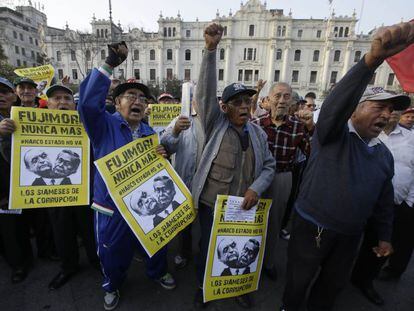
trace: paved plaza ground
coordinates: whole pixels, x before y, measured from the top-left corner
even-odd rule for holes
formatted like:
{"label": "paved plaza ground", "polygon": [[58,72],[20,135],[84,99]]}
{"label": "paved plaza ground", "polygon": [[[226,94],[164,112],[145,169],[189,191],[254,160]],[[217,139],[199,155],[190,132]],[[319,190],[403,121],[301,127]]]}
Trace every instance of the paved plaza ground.
{"label": "paved plaza ground", "polygon": [[[49,291],[47,287],[49,282],[58,271],[60,263],[41,260],[37,260],[27,279],[21,284],[14,285],[10,284],[10,270],[4,261],[0,258],[0,311],[36,311],[45,310],[74,311],[84,311],[103,310],[103,293],[100,287],[101,275],[87,264],[86,257],[82,252],[81,265],[82,269],[68,284],[56,291]],[[193,310],[193,301],[196,285],[194,262],[182,270],[176,271],[170,269],[176,278],[178,286],[174,291],[166,291],[145,276],[143,263],[135,260],[131,264],[128,277],[121,291],[121,301],[118,310],[131,310],[138,311],[142,310],[173,311]],[[350,285],[346,288],[338,300],[335,311],[377,311],[381,310],[394,311],[414,311],[414,306],[414,259],[408,270],[398,283],[376,281],[376,287],[386,300],[386,305],[380,308],[372,304],[359,294],[357,290]],[[259,291],[254,293],[255,307],[251,310],[277,310],[280,305],[285,276],[286,251],[287,241],[279,242],[280,254],[277,265],[280,272],[280,279],[276,282],[270,281],[266,276],[262,276]],[[211,303],[206,310],[216,311],[233,310],[231,311],[242,310],[235,303],[233,298]],[[172,255],[177,247],[175,240],[170,247],[170,261],[172,267]]]}

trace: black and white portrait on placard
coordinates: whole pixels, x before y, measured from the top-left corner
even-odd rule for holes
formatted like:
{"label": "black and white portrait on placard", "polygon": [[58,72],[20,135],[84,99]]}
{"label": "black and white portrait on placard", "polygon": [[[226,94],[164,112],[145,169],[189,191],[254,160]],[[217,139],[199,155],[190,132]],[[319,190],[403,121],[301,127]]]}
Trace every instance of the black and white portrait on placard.
{"label": "black and white portrait on placard", "polygon": [[252,237],[246,236],[217,236],[216,243],[216,248],[214,256],[212,272],[212,276],[221,276],[244,275],[255,272],[257,270],[258,260],[258,256],[260,249],[262,236],[256,236]]}
{"label": "black and white portrait on placard", "polygon": [[82,154],[82,148],[44,147],[21,147],[20,181],[20,186],[35,186],[74,185],[81,184],[82,178],[81,158]]}
{"label": "black and white portrait on placard", "polygon": [[170,214],[185,201],[185,196],[175,184],[168,172],[164,169],[155,175],[139,187],[123,198],[124,202],[144,232],[146,234],[163,221]]}

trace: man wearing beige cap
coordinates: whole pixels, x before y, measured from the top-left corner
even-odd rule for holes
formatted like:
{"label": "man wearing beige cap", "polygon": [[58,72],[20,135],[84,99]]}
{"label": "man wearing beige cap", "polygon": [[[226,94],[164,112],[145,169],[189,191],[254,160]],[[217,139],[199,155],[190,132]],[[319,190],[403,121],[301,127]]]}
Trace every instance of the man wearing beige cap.
{"label": "man wearing beige cap", "polygon": [[299,195],[295,204],[295,216],[288,250],[287,277],[281,310],[295,311],[300,310],[308,288],[316,277],[310,289],[307,305],[308,311],[325,310],[332,310],[337,296],[347,282],[358,248],[362,233],[369,218],[374,220],[377,232],[377,244],[372,249],[378,257],[387,256],[392,252],[391,237],[394,206],[394,200],[392,180],[394,173],[394,163],[391,151],[377,138],[386,125],[393,110],[402,110],[408,108],[409,102],[407,97],[387,93],[381,88],[366,88],[376,70],[386,58],[398,53],[414,43],[414,21],[380,29],[373,38],[369,52],[344,76],[327,97],[322,107],[313,137],[310,156],[304,174]]}

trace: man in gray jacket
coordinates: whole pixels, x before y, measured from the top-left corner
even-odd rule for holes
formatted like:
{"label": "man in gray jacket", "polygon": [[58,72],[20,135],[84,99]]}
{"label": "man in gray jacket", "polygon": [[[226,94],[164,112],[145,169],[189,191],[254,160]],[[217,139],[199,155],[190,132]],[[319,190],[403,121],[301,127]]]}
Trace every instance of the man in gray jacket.
{"label": "man in gray jacket", "polygon": [[[201,229],[200,252],[197,267],[197,273],[200,284],[203,284],[203,279],[210,235],[213,219],[214,205],[218,194],[239,196],[244,197],[242,208],[249,209],[255,205],[262,194],[269,186],[274,176],[275,161],[268,148],[266,135],[259,126],[249,123],[251,98],[256,92],[240,84],[233,83],[225,88],[222,95],[222,103],[220,108],[216,99],[217,86],[216,67],[216,48],[222,36],[223,28],[216,24],[211,24],[205,30],[204,35],[206,43],[197,87],[196,100],[198,104],[198,113],[205,136],[205,145],[197,171],[193,178],[192,191],[194,202],[198,209]],[[250,296],[244,295],[235,300],[242,306],[246,308],[251,306]],[[198,289],[195,301],[196,307],[204,307],[203,301],[202,290]]]}

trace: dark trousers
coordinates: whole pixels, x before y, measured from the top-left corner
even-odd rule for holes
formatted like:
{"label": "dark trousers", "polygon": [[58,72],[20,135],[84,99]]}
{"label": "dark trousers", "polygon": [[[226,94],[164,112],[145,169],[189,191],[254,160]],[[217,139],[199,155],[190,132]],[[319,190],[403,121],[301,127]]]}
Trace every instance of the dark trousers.
{"label": "dark trousers", "polygon": [[196,269],[198,281],[200,286],[204,285],[203,284],[204,276],[206,265],[207,255],[209,246],[211,230],[213,222],[214,209],[206,205],[199,203],[198,215],[200,224],[200,237],[199,246],[200,250],[196,260]]}
{"label": "dark trousers", "polygon": [[[394,223],[392,237],[392,244],[395,252],[389,258],[389,262],[386,269],[398,278],[405,271],[410,261],[414,246],[414,209],[409,207],[405,202],[400,205],[396,205],[394,211]],[[379,258],[373,253],[372,248],[378,245],[378,240],[377,231],[372,222],[369,222],[367,225],[363,242],[361,246],[360,252],[353,271],[352,280],[357,283],[362,284],[373,281],[378,275],[382,266],[383,266],[387,259],[383,257]]]}
{"label": "dark trousers", "polygon": [[405,271],[410,261],[414,246],[414,207],[409,207],[404,201],[402,204],[395,207],[394,226],[392,241],[394,252],[389,259],[389,263],[387,267],[387,270],[398,277]]}
{"label": "dark trousers", "polygon": [[180,243],[179,250],[179,254],[183,257],[189,260],[192,256],[192,226],[190,223],[180,234],[179,239],[179,245]]}
{"label": "dark trousers", "polygon": [[303,173],[304,170],[306,165],[306,161],[301,161],[303,162],[295,163],[292,170],[292,186],[291,191],[283,219],[281,228],[286,228],[288,225],[291,218],[292,210],[298,194],[299,192],[299,187],[302,179]]}
{"label": "dark trousers", "polygon": [[351,270],[353,261],[356,255],[360,239],[359,235],[353,236],[341,234],[330,230],[324,229],[321,235],[320,249],[316,246],[315,238],[318,234],[318,227],[312,223],[303,218],[295,212],[292,231],[288,249],[287,273],[287,277],[285,289],[283,297],[283,303],[287,310],[292,311],[299,310],[305,299],[306,292],[312,281],[320,268],[320,272],[312,286],[307,305],[309,311],[314,311],[331,310],[338,294],[346,284]]}
{"label": "dark trousers", "polygon": [[49,208],[48,210],[52,227],[57,252],[62,262],[61,267],[62,271],[66,273],[71,273],[77,271],[79,260],[79,255],[77,235],[81,236],[84,247],[90,263],[94,264],[98,264],[99,260],[97,256],[95,244],[93,224],[93,210],[86,206],[76,206],[72,207],[65,207]]}
{"label": "dark trousers", "polygon": [[4,254],[7,261],[12,268],[13,269],[27,268],[32,262],[33,258],[32,247],[31,249],[29,229],[24,219],[23,215],[7,214],[0,214],[0,236],[4,249]]}
{"label": "dark trousers", "polygon": [[115,211],[112,216],[105,215],[99,212],[95,212],[95,230],[97,250],[101,263],[102,270],[104,277],[102,288],[107,292],[111,292],[119,290],[127,275],[127,271],[131,262],[135,251],[138,250],[144,257],[146,268],[146,273],[149,278],[154,279],[158,279],[167,273],[167,246],[164,247],[150,258],[146,253],[143,247],[119,212]]}
{"label": "dark trousers", "polygon": [[33,231],[35,237],[37,249],[37,253],[38,257],[43,258],[56,254],[56,250],[54,242],[53,237],[52,227],[50,222],[47,209],[43,208],[33,209],[23,210],[23,214],[29,226]]}
{"label": "dark trousers", "polygon": [[376,278],[387,258],[383,257],[377,257],[373,251],[373,247],[378,246],[379,241],[376,227],[374,221],[370,220],[367,224],[365,228],[364,236],[354,268],[352,272],[352,282],[357,285],[366,285],[372,282]]}

